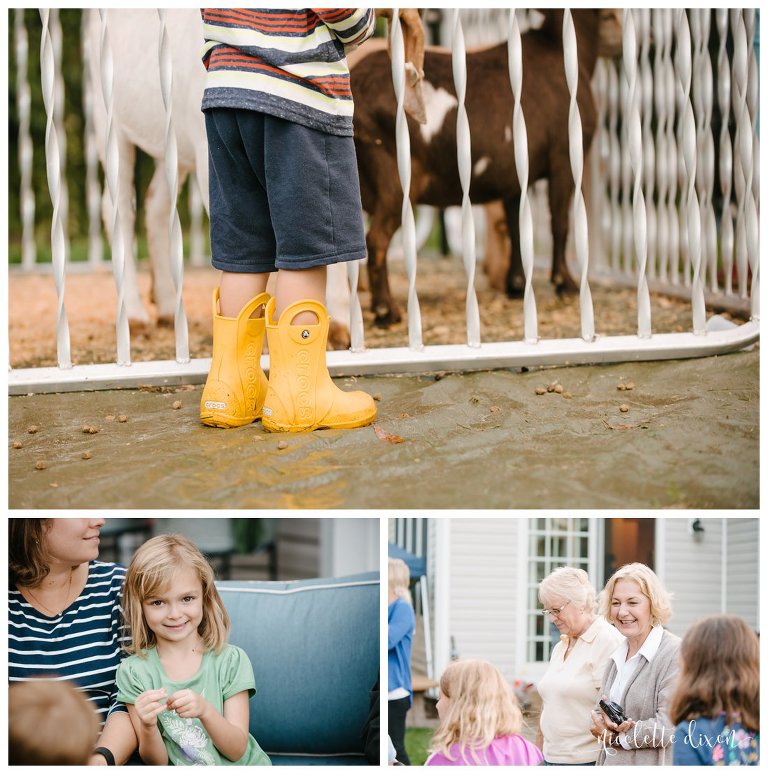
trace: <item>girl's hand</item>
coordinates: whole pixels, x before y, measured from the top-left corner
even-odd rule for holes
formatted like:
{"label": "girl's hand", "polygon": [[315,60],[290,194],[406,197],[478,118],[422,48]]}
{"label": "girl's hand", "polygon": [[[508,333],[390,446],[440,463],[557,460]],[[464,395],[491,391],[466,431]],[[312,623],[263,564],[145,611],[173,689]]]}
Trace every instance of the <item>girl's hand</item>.
{"label": "girl's hand", "polygon": [[173,710],[182,718],[202,718],[209,712],[212,707],[207,700],[189,689],[184,689],[173,694],[168,701],[168,709]]}
{"label": "girl's hand", "polygon": [[143,691],[136,699],[134,706],[136,713],[144,727],[155,727],[159,713],[166,709],[168,701],[165,688]]}

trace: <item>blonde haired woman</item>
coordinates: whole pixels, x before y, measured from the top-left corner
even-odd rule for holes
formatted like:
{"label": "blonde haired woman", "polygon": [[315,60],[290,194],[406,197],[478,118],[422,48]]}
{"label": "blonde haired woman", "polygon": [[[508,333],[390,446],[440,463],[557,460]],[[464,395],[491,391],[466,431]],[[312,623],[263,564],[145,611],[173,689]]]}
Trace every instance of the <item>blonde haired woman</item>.
{"label": "blonde haired woman", "polygon": [[542,758],[541,750],[521,736],[522,714],[511,688],[498,669],[488,662],[477,660],[452,662],[443,673],[440,682],[440,698],[437,704],[440,724],[431,742],[432,752],[425,765],[454,765],[459,766],[490,765],[509,766],[540,765]]}
{"label": "blonde haired woman", "polygon": [[412,642],[415,629],[415,618],[409,590],[410,573],[406,564],[402,560],[390,557],[388,564],[388,721],[389,733],[397,754],[397,760],[406,765],[411,765],[404,744],[405,728],[405,719],[412,702],[411,661]]}
{"label": "blonde haired woman", "polygon": [[670,596],[654,572],[644,564],[632,563],[621,568],[610,578],[600,597],[600,611],[626,639],[613,653],[605,674],[601,691],[603,698],[619,705],[626,719],[619,724],[612,722],[598,706],[593,710],[591,731],[602,747],[597,765],[669,765],[672,761],[671,738],[676,728],[667,714],[675,691],[679,668],[678,657],[681,639],[662,628],[672,615]]}
{"label": "blonde haired woman", "polygon": [[615,628],[596,612],[596,593],[585,570],[569,567],[560,567],[549,574],[539,585],[539,595],[548,621],[553,621],[560,633],[560,640],[552,651],[549,667],[537,687],[543,700],[539,741],[543,744],[544,764],[571,765],[594,765],[598,759],[599,748],[590,732],[590,712],[599,698],[605,668],[611,655],[623,640]]}

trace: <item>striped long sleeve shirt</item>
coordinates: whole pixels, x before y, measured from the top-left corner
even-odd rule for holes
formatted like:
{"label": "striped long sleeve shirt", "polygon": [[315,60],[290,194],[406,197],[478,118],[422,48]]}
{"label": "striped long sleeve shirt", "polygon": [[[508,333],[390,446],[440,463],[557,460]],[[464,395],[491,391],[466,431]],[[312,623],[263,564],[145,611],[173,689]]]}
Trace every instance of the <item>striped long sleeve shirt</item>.
{"label": "striped long sleeve shirt", "polygon": [[205,41],[202,58],[208,73],[201,109],[220,108],[250,109],[279,117],[331,134],[349,136],[353,134],[353,103],[345,46],[362,42],[372,34],[375,26],[375,15],[371,9],[207,9],[202,9]]}
{"label": "striped long sleeve shirt", "polygon": [[114,711],[125,711],[125,707],[117,702],[116,671],[122,657],[122,641],[120,596],[125,576],[125,568],[119,565],[95,561],[90,563],[87,581],[82,593],[60,616],[49,616],[33,608],[15,587],[9,588],[9,622],[8,666],[10,682],[48,679],[71,680],[93,704],[101,723]]}

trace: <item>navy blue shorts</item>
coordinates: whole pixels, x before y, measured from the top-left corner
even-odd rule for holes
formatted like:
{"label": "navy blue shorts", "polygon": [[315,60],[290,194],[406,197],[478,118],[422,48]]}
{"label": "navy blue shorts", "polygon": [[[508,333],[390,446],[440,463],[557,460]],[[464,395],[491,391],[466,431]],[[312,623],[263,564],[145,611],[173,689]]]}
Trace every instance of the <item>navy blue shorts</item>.
{"label": "navy blue shorts", "polygon": [[328,134],[287,120],[254,111],[222,108],[205,110],[209,153],[210,226],[212,261],[213,267],[227,272],[252,273],[272,272],[276,269],[303,269],[364,258],[366,250],[359,182],[353,138]]}

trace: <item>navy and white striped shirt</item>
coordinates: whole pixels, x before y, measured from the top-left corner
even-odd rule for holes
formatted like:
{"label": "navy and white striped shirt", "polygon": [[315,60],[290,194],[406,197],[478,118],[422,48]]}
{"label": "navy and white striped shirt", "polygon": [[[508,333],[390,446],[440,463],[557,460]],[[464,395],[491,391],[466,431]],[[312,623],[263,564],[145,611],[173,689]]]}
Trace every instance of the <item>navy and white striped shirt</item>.
{"label": "navy and white striped shirt", "polygon": [[48,616],[32,607],[15,587],[9,589],[9,678],[10,682],[48,679],[69,680],[79,687],[94,704],[101,723],[114,711],[126,711],[125,706],[116,701],[117,689],[115,681],[116,670],[124,655],[120,646],[125,639],[121,628],[122,616],[120,596],[125,576],[125,568],[115,564],[94,561],[89,563],[89,572],[86,584],[81,594],[60,616]]}

